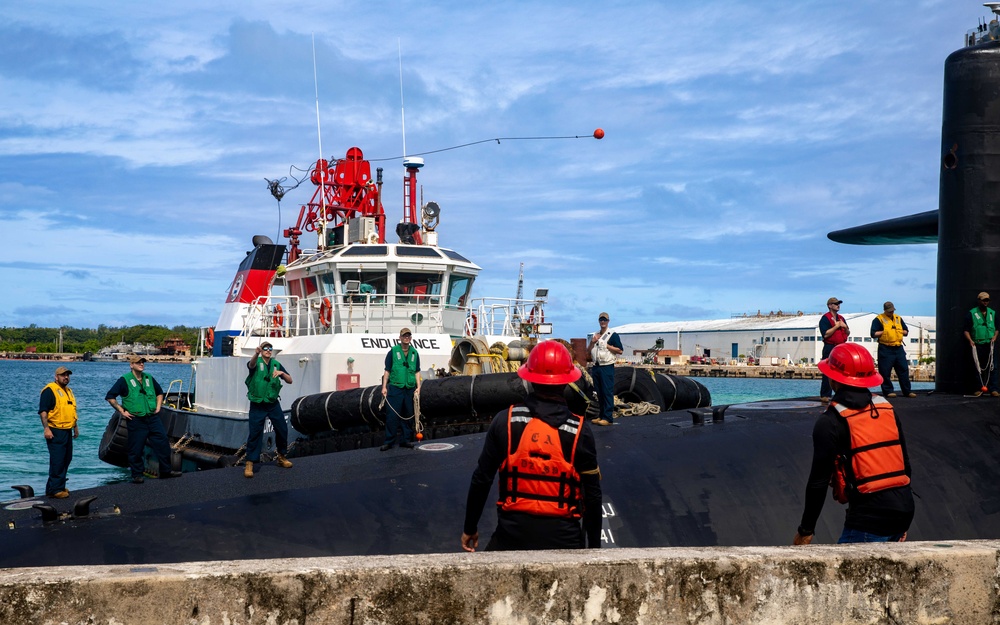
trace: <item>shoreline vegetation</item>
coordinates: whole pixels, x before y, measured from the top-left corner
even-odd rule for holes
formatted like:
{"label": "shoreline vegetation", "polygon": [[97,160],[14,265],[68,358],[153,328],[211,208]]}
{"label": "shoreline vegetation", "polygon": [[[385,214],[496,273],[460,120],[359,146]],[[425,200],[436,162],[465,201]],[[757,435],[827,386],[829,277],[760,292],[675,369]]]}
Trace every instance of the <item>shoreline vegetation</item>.
{"label": "shoreline vegetation", "polygon": [[[64,361],[83,360],[86,353],[97,354],[102,348],[111,347],[122,343],[161,346],[169,339],[179,339],[191,348],[192,353],[197,353],[200,327],[183,326],[168,327],[155,325],[141,325],[114,327],[102,324],[96,328],[74,328],[66,326],[54,328],[39,327],[34,324],[26,327],[0,327],[0,358],[23,360],[60,360]],[[145,355],[150,361],[191,362],[189,355]]]}

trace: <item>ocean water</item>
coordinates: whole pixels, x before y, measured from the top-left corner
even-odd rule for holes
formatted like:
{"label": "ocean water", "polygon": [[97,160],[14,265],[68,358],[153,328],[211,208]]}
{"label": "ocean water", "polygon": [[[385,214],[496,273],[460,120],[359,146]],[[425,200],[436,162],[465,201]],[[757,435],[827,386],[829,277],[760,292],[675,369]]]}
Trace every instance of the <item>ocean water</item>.
{"label": "ocean water", "polygon": [[[128,470],[105,464],[97,458],[99,443],[112,412],[103,397],[119,377],[129,371],[125,363],[90,362],[68,363],[0,360],[0,421],[5,432],[0,438],[0,500],[16,498],[16,491],[6,490],[12,485],[30,484],[37,494],[43,494],[48,472],[48,454],[37,410],[40,390],[53,379],[55,368],[65,363],[74,371],[69,385],[77,397],[80,435],[74,442],[74,456],[69,470],[67,487],[72,491],[128,479]],[[817,396],[820,380],[747,379],[743,378],[693,378],[709,389],[714,405],[800,397]],[[185,391],[190,384],[191,365],[171,363],[148,363],[146,369],[166,391],[171,380],[183,380]],[[914,389],[932,389],[932,383],[914,383]]]}

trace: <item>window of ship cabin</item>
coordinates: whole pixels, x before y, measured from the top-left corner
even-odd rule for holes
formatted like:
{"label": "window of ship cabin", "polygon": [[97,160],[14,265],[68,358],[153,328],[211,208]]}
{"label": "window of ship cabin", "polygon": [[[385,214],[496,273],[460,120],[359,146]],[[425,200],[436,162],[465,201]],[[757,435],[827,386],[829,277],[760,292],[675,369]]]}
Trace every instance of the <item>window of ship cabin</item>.
{"label": "window of ship cabin", "polygon": [[322,288],[322,294],[325,296],[335,295],[336,292],[335,287],[335,275],[332,273],[324,273],[319,276]]}
{"label": "window of ship cabin", "polygon": [[303,290],[303,294],[305,298],[310,298],[316,296],[318,290],[317,281],[315,277],[309,277],[302,280]]}
{"label": "window of ship cabin", "polygon": [[451,307],[462,307],[466,306],[473,279],[471,276],[452,274],[448,287],[446,306]]}
{"label": "window of ship cabin", "polygon": [[[412,301],[423,303],[428,303],[426,296],[440,295],[443,278],[441,273],[412,272],[396,271],[396,296],[405,296],[401,299],[397,297],[397,303],[406,303]],[[429,303],[434,303],[435,299]]]}
{"label": "window of ship cabin", "polygon": [[387,275],[385,271],[356,271],[341,271],[340,276],[341,284],[345,289],[347,281],[353,280],[359,282],[359,288],[358,293],[350,296],[354,302],[362,302],[366,301],[368,292],[372,294],[372,302],[384,302],[384,297],[387,292]]}

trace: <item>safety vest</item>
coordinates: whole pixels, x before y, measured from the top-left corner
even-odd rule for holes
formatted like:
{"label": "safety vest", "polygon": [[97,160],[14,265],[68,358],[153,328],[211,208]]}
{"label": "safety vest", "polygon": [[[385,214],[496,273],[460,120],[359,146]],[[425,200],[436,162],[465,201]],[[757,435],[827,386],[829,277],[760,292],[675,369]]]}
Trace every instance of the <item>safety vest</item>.
{"label": "safety vest", "polygon": [[[834,485],[833,497],[842,503],[847,503],[847,491],[851,490],[865,494],[908,485],[911,479],[906,475],[902,447],[893,408],[889,402],[880,396],[873,396],[872,404],[860,409],[852,409],[836,402],[830,402],[847,424],[850,435],[850,450],[838,457],[837,468],[832,481]],[[842,491],[838,494],[838,484]]]}
{"label": "safety vest", "polygon": [[48,411],[47,416],[47,422],[49,427],[59,429],[70,429],[76,426],[77,418],[75,397],[72,391],[69,387],[64,388],[55,382],[50,382],[45,388],[51,389],[55,397],[55,407]]}
{"label": "safety vest", "polygon": [[270,404],[275,402],[279,399],[282,383],[280,376],[274,376],[273,371],[279,369],[280,365],[277,360],[272,358],[269,365],[263,358],[257,357],[256,365],[246,378],[245,383],[248,389],[247,397],[253,403],[259,403]]}
{"label": "safety vest", "polygon": [[595,342],[592,351],[591,356],[596,365],[607,365],[614,364],[618,358],[608,350],[608,342],[613,334],[609,329]]}
{"label": "safety vest", "polygon": [[415,388],[416,384],[417,360],[417,352],[411,345],[407,354],[404,355],[401,345],[397,344],[391,348],[392,360],[392,365],[390,371],[389,384],[397,387],[406,389]]}
{"label": "safety vest", "polygon": [[149,375],[143,373],[141,381],[130,371],[124,377],[128,390],[128,394],[122,397],[122,407],[128,412],[137,416],[146,416],[155,413],[157,403],[155,389],[153,385],[153,378]]}
{"label": "safety vest", "polygon": [[[580,476],[573,465],[582,425],[582,418],[576,415],[556,429],[541,419],[533,417],[528,409],[522,406],[511,407],[508,412],[507,426],[508,444],[507,455],[500,469],[500,496],[497,505],[504,511],[524,512],[539,516],[570,518],[580,518],[582,514],[582,498]],[[517,449],[511,450],[512,432],[515,424],[524,424]],[[564,457],[562,439],[564,435],[573,437],[569,460]]]}
{"label": "safety vest", "polygon": [[884,313],[876,317],[881,321],[883,328],[883,334],[878,338],[878,342],[883,345],[892,346],[897,346],[902,345],[903,339],[903,330],[902,321],[900,317],[894,314],[887,318]]}
{"label": "safety vest", "polygon": [[[823,342],[827,344],[836,345],[846,342],[848,337],[848,332],[846,328],[838,328],[835,332],[828,337],[823,337]],[[837,321],[830,312],[829,312],[824,315],[830,322],[832,327]]]}
{"label": "safety vest", "polygon": [[972,338],[975,343],[989,343],[992,339],[995,333],[995,311],[991,308],[987,308],[985,316],[978,306],[969,311],[972,318]]}

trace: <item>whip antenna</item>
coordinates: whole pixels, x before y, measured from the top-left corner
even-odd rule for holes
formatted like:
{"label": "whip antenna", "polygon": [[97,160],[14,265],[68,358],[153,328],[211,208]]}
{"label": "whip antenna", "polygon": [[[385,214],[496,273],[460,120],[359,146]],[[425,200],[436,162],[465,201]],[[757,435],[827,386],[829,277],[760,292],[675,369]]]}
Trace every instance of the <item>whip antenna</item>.
{"label": "whip antenna", "polygon": [[326,236],[326,201],[325,183],[327,168],[319,166],[323,158],[323,153],[321,135],[320,112],[318,89],[318,79],[315,46],[315,36],[313,32],[312,37],[312,50],[314,74],[315,103],[317,126],[317,133],[319,153],[319,160],[317,163],[317,172],[319,175],[319,179],[322,210],[320,214],[319,239],[319,249],[325,248]]}

